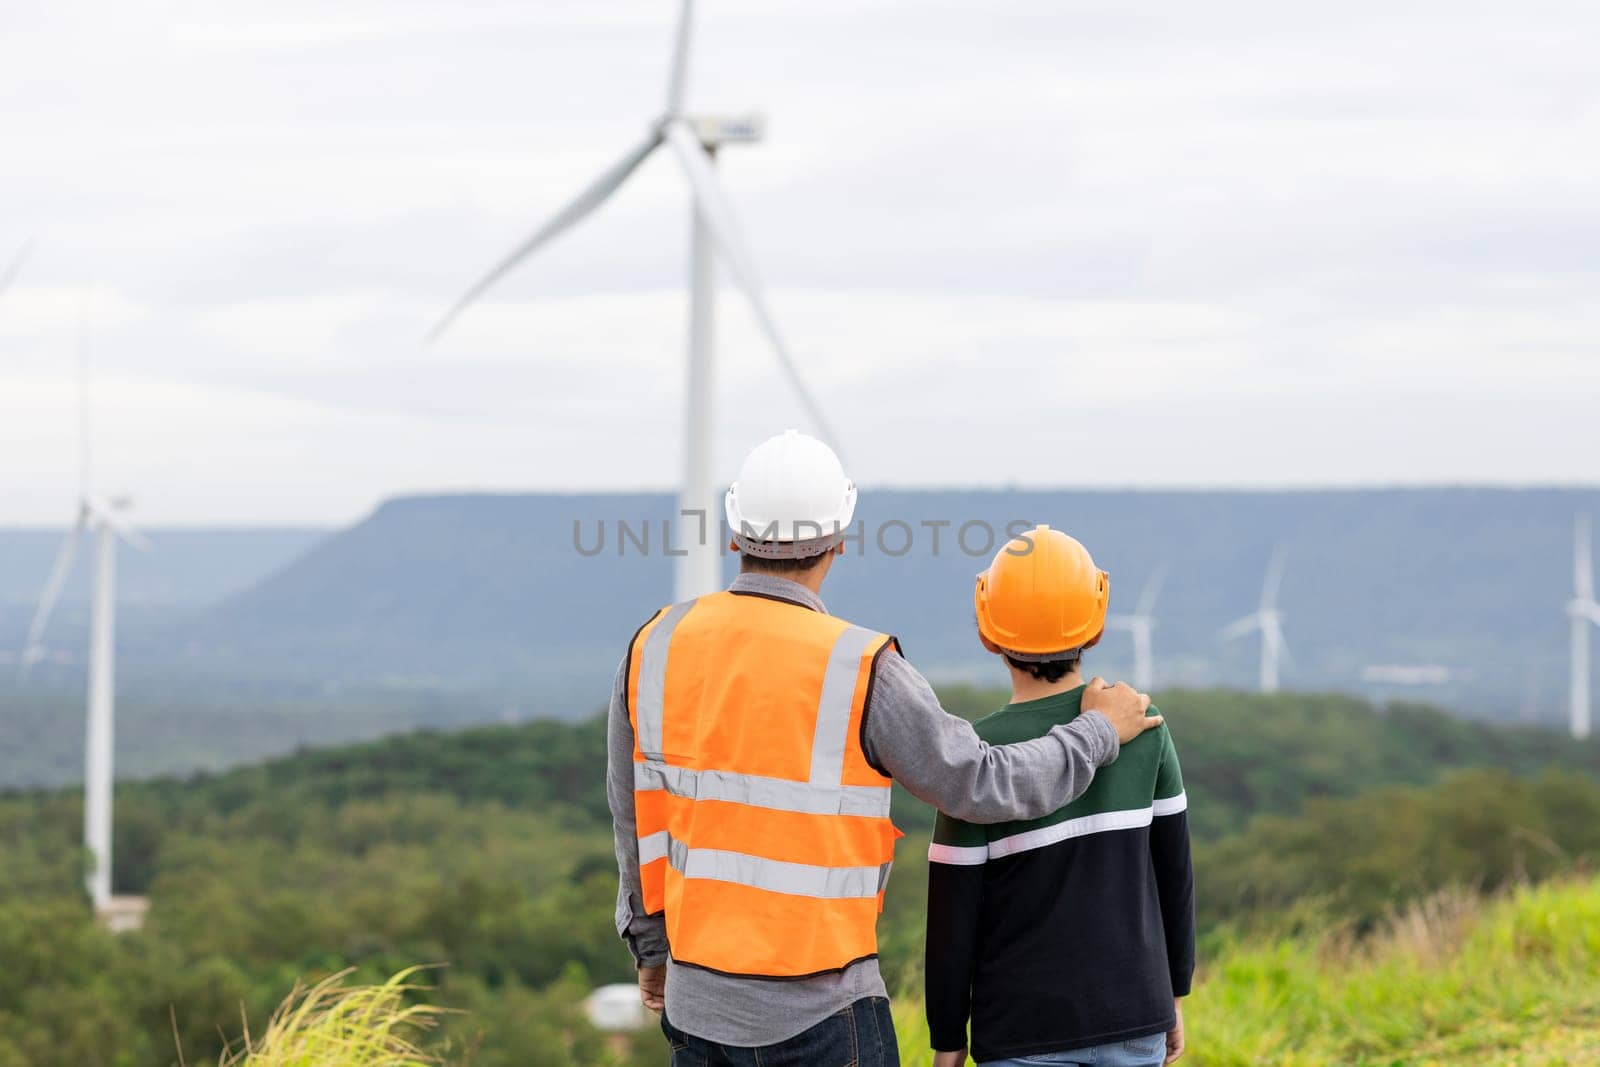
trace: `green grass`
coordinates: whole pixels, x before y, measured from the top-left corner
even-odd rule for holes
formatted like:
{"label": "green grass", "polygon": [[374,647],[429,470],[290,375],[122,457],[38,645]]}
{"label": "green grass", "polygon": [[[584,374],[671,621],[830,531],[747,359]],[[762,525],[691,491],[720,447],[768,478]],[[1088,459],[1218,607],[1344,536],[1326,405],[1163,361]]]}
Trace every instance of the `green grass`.
{"label": "green grass", "polygon": [[[1464,893],[1441,894],[1403,914],[1378,935],[1359,940],[1334,932],[1321,938],[1214,944],[1204,956],[1194,994],[1184,1002],[1189,1050],[1183,1062],[1199,1067],[1366,1065],[1514,1064],[1543,1067],[1600,1061],[1600,879],[1525,888],[1488,902]],[[921,1004],[908,997],[896,1006],[906,1067],[931,1064]]]}
{"label": "green grass", "polygon": [[408,983],[416,968],[400,972],[381,984],[349,986],[344,983],[350,972],[342,972],[309,987],[297,987],[274,1014],[258,1037],[248,1031],[218,1060],[218,1067],[426,1067],[444,1062],[422,1050],[414,1041],[431,1029],[440,1010],[427,1005],[407,1003],[408,994],[420,988]]}

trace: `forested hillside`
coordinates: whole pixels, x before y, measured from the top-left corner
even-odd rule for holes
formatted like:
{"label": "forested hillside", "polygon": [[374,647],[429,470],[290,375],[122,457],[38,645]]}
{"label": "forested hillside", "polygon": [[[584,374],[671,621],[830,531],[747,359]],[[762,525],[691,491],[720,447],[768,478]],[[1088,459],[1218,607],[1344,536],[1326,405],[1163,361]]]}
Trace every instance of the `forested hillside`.
{"label": "forested hillside", "polygon": [[[1454,768],[1487,767],[1525,774],[1549,768],[1573,770],[1600,777],[1600,738],[1581,743],[1551,731],[1524,727],[1501,727],[1454,717],[1439,709],[1401,705],[1384,710],[1339,694],[1259,694],[1206,690],[1176,690],[1159,700],[1177,741],[1187,787],[1205,802],[1194,804],[1190,820],[1199,836],[1216,837],[1239,830],[1253,814],[1295,815],[1307,798],[1350,796],[1378,786],[1430,783]],[[603,719],[595,718],[576,723],[542,720],[517,725],[471,728],[449,733],[423,730],[355,746],[323,748],[223,773],[123,785],[118,796],[222,813],[267,794],[331,805],[399,793],[444,792],[464,802],[491,801],[528,811],[559,803],[598,818],[605,814],[603,791],[595,770],[605,762]],[[948,685],[939,691],[948,710],[975,720],[1006,703],[1003,691]],[[930,810],[902,793],[897,796],[896,818],[907,828],[932,828]]]}
{"label": "forested hillside", "polygon": [[[614,864],[601,784],[603,725],[594,721],[483,728],[455,734],[414,734],[373,744],[313,752],[208,777],[132,784],[118,789],[117,890],[149,894],[153,909],[143,932],[115,938],[92,925],[80,886],[80,804],[72,791],[0,797],[0,1067],[175,1064],[170,1010],[190,1064],[214,1057],[221,1034],[238,1032],[240,1006],[258,1020],[300,979],[355,965],[361,978],[380,979],[413,963],[445,963],[430,999],[465,1013],[446,1016],[440,1036],[479,1067],[661,1063],[660,1039],[646,1032],[625,1049],[609,1044],[582,1023],[577,1002],[595,983],[629,980],[632,968],[613,931]],[[1487,890],[1582,869],[1600,859],[1600,767],[1595,746],[1579,748],[1542,733],[1494,731],[1420,709],[1383,715],[1342,698],[1240,698],[1199,692],[1170,695],[1166,709],[1183,756],[1199,840],[1197,854],[1207,952],[1222,953],[1237,940],[1338,930],[1351,937],[1381,925],[1390,911],[1448,886]],[[896,988],[915,992],[921,953],[927,812],[902,795],[896,818],[914,832],[902,843],[881,929],[885,970]],[[998,694],[960,690],[947,700],[972,714],[995,706]]]}

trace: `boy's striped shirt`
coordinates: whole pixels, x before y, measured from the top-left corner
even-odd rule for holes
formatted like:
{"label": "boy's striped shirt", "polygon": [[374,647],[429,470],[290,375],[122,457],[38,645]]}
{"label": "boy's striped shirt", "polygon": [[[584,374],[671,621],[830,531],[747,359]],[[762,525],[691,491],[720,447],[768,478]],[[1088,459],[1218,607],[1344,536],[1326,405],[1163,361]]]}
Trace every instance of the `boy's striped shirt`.
{"label": "boy's striped shirt", "polygon": [[[935,1050],[965,1047],[970,1014],[972,1053],[980,1061],[1086,1047],[1161,1032],[1173,1025],[1173,996],[1187,994],[1193,963],[1193,906],[1185,795],[1177,754],[1164,725],[1129,742],[1076,801],[1044,818],[981,827],[940,815],[930,849],[930,891],[927,940],[928,1016]],[[993,745],[1028,740],[1078,716],[1082,688],[1055,696],[1008,706],[975,725],[980,736]]]}

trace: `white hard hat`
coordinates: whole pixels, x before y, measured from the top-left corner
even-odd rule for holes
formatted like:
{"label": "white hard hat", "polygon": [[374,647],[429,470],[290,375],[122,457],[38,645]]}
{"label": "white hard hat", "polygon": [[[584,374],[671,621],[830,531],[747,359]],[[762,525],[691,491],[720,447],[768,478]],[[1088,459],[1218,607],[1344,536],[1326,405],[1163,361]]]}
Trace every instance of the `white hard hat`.
{"label": "white hard hat", "polygon": [[826,443],[792,429],[761,442],[744,460],[736,480],[726,494],[725,510],[728,524],[741,551],[765,558],[798,558],[818,554],[839,541],[852,520],[858,494],[833,450]]}

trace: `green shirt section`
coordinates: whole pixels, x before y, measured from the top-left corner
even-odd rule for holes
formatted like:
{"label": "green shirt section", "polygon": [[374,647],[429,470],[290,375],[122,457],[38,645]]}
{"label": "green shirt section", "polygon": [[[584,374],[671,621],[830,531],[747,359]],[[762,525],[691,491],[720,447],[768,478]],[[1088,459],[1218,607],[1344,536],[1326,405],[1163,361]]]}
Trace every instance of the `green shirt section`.
{"label": "green shirt section", "polygon": [[[1135,828],[1149,824],[1151,817],[1183,811],[1183,785],[1177,754],[1165,723],[1123,745],[1116,761],[1098,771],[1088,789],[1076,800],[1044,818],[980,826],[939,814],[929,858],[936,862],[973,863],[1086,833]],[[990,744],[1001,745],[1043,737],[1054,726],[1071,722],[1081,713],[1084,686],[1037,700],[1010,704],[974,724],[979,737]]]}

